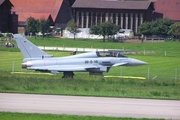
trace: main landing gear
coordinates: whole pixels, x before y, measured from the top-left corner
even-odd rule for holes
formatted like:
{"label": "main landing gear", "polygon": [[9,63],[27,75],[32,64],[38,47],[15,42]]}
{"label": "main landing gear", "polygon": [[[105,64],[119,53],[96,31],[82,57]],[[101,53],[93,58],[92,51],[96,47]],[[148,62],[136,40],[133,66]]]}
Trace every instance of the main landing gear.
{"label": "main landing gear", "polygon": [[62,78],[73,78],[74,74],[73,71],[66,71],[68,72],[63,72],[63,74]]}

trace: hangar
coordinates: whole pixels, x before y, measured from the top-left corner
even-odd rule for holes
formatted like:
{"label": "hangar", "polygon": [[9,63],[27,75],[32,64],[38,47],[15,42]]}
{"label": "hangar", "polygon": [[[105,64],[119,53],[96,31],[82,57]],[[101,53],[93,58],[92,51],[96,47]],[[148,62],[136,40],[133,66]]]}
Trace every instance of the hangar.
{"label": "hangar", "polygon": [[153,19],[152,14],[154,10],[153,2],[149,1],[139,1],[111,0],[76,0],[73,5],[72,4],[74,18],[76,22],[80,27],[81,28],[90,28],[91,26],[96,25],[103,22],[111,22],[117,25],[118,25],[123,29],[129,29],[133,30],[135,34],[139,34],[138,33],[137,29],[139,25],[146,21],[150,21]]}
{"label": "hangar", "polygon": [[[96,25],[102,22],[108,21],[120,26],[123,29],[132,29],[136,35],[138,34],[137,27],[146,21],[150,21],[154,20],[158,18],[169,18],[176,21],[180,21],[180,14],[179,16],[180,8],[180,4],[179,0],[0,0],[1,1],[9,1],[13,4],[7,4],[12,7],[9,14],[13,14],[13,19],[14,23],[13,29],[17,28],[15,21],[18,17],[18,32],[23,33],[27,24],[27,18],[32,17],[39,19],[44,18],[51,21],[51,25],[55,28],[60,28],[65,29],[67,22],[73,17],[80,28],[89,28],[93,25]],[[2,17],[0,17],[0,30],[6,31],[8,23],[6,22],[11,19],[6,17],[7,21],[5,19],[2,26]],[[2,9],[2,2],[0,2],[0,6]],[[8,8],[10,7],[5,7]]]}

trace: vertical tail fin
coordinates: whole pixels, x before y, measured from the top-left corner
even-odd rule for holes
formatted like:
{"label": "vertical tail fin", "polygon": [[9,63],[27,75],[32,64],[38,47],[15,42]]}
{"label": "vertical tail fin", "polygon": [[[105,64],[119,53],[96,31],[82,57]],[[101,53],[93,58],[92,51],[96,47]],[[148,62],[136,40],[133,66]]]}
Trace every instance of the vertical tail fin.
{"label": "vertical tail fin", "polygon": [[23,53],[24,58],[39,58],[43,56],[49,56],[49,55],[40,49],[24,37],[22,35],[18,34],[15,34],[13,35],[15,40],[16,40],[17,43],[19,48],[20,48],[22,55]]}

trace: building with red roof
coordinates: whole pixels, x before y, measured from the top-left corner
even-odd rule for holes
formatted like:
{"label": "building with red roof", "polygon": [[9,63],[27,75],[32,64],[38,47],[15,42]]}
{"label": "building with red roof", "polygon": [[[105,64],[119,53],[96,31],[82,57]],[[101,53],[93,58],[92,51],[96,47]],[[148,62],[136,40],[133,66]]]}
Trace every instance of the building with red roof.
{"label": "building with red roof", "polygon": [[[0,0],[0,6],[2,1],[10,1],[13,6],[9,4],[12,8],[12,13],[15,12],[18,14],[18,22],[19,30],[22,29],[25,31],[25,27],[27,24],[27,19],[30,17],[37,19],[43,18],[47,20],[51,21],[51,25],[56,29],[57,28],[65,29],[67,23],[73,16],[77,24],[82,28],[89,28],[93,25],[98,24],[102,22],[109,21],[119,26],[123,29],[131,29],[138,34],[137,28],[144,22],[159,18],[169,18],[176,21],[180,21],[180,0]],[[0,27],[2,28],[2,24]]]}
{"label": "building with red roof", "polygon": [[169,18],[175,21],[180,21],[180,0],[157,0],[154,4],[155,10],[153,14],[153,18],[155,19],[160,18]]}
{"label": "building with red roof", "polygon": [[56,28],[60,28],[64,29],[66,27],[66,23],[72,18],[71,11],[71,6],[69,5],[69,1],[65,0],[10,0],[14,6],[12,10],[13,11],[14,11],[18,14],[19,18],[18,20],[19,30],[25,28],[25,27],[27,24],[27,19],[30,17],[32,17],[36,19],[41,19],[43,18],[47,20],[51,21],[51,26],[53,26]]}

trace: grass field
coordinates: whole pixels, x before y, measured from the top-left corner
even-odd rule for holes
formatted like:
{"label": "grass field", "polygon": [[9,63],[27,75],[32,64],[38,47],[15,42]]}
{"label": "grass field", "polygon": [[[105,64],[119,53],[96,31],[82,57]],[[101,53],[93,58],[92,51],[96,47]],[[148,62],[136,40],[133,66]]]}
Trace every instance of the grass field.
{"label": "grass field", "polygon": [[[105,75],[114,75],[135,76],[139,77],[137,76],[146,77],[147,79],[148,73],[148,68],[150,68],[150,73],[149,71],[150,76],[150,80],[151,79],[157,76],[157,78],[162,79],[174,80],[175,78],[180,79],[180,74],[175,75],[176,68],[178,73],[178,68],[180,68],[179,59],[179,57],[171,57],[157,56],[155,57],[151,55],[149,56],[148,54],[147,56],[143,55],[127,55],[130,57],[142,60],[148,62],[148,65],[136,67],[121,67],[122,71],[121,72],[120,67],[115,67],[110,69],[109,73],[105,73]],[[0,71],[11,71],[14,69],[14,71],[23,71],[25,70],[21,68],[21,63],[23,58],[20,52],[14,52],[4,51],[0,51],[0,57],[1,55],[0,64]],[[49,54],[53,54],[56,56],[65,56],[69,55],[69,52],[50,51],[48,51]],[[79,74],[85,74],[87,75],[89,73],[76,73]],[[14,67],[13,66],[14,64]]]}
{"label": "grass field", "polygon": [[10,74],[6,72],[1,72],[0,89],[1,92],[6,92],[27,93],[47,94],[66,95],[71,95],[92,96],[100,96],[111,97],[144,98],[165,99],[180,99],[180,81],[166,80],[145,80],[147,81],[128,79],[117,79],[117,78],[101,80],[100,79],[99,77],[93,77],[85,75],[79,75],[77,76],[73,79],[60,79],[60,75],[55,76],[43,75],[11,74]]}
{"label": "grass field", "polygon": [[[120,97],[141,98],[166,99],[173,99],[180,100],[180,47],[180,42],[148,43],[131,44],[123,43],[114,43],[108,42],[104,43],[100,40],[95,40],[77,39],[77,40],[58,38],[46,38],[43,40],[40,38],[36,39],[30,38],[33,43],[40,46],[55,46],[60,47],[64,46],[69,47],[93,48],[120,49],[136,50],[141,51],[135,54],[128,54],[129,57],[135,58],[144,61],[148,62],[148,65],[137,67],[115,67],[111,69],[109,73],[105,73],[105,75],[113,75],[117,76],[121,75],[128,76],[133,76],[149,78],[148,80],[129,79],[111,78],[106,78],[102,81],[101,77],[94,76],[94,77],[88,75],[88,73],[75,73],[75,79],[61,79],[62,73],[55,76],[45,75],[39,74],[10,74],[11,70],[18,71],[22,71],[29,72],[26,70],[21,70],[21,63],[23,58],[20,52],[17,48],[8,48],[2,47],[5,41],[0,42],[0,92],[32,93],[43,94],[71,95],[94,96]],[[111,119],[121,119],[119,118],[98,117],[82,116],[50,115],[32,114],[10,113],[6,113],[2,112],[0,115],[0,119],[7,120],[11,120],[16,119],[20,120],[33,118],[34,120],[38,119],[49,120],[56,118],[57,119],[71,119]],[[57,51],[46,51],[47,53],[52,54],[57,57],[69,55],[69,52]],[[124,119],[131,120],[131,118],[121,118]],[[146,50],[146,54],[142,53]]]}
{"label": "grass field", "polygon": [[[110,42],[106,41],[108,42],[104,42],[106,43],[102,42],[102,40],[90,39],[76,39],[76,40],[64,38],[45,38],[44,41],[41,37],[37,37],[36,39],[33,37],[29,38],[26,38],[32,41],[35,45],[40,46],[45,46],[62,47],[72,47],[79,48],[77,47],[84,48],[94,48],[111,49],[122,49],[135,50],[142,51],[146,50],[149,51],[162,52],[167,51],[167,55],[169,55],[172,53],[176,55],[178,55],[178,54],[180,50],[180,42],[158,42],[140,43],[128,43]],[[6,41],[1,41],[0,44],[0,46],[4,46]],[[14,43],[15,43],[15,41],[11,41]],[[163,53],[162,55],[164,55]]]}
{"label": "grass field", "polygon": [[[97,116],[99,117],[93,116],[84,116],[68,115],[60,115],[44,114],[36,114],[20,113],[14,113],[0,112],[0,120],[158,120],[156,119],[148,119],[144,118],[140,119],[130,118],[117,118],[109,117]],[[160,120],[164,120],[162,119],[157,119]]]}
{"label": "grass field", "polygon": [[180,42],[170,42],[170,45],[169,42],[164,42],[156,43],[158,42],[141,43],[143,44],[135,43],[128,43],[110,42],[106,41],[108,42],[104,42],[106,43],[102,42],[102,40],[86,39],[78,39],[76,40],[64,38],[47,38],[43,40],[40,38],[34,39],[33,37],[31,38],[27,38],[30,40],[35,44],[39,46],[53,46],[64,47],[62,46],[69,47],[78,47],[85,48],[83,47],[90,48],[97,48],[114,49],[122,49],[139,50],[159,50],[157,51],[164,50],[162,51],[167,50],[167,51],[172,50],[172,51],[180,49],[178,46],[180,45]]}
{"label": "grass field", "polygon": [[[180,54],[179,47],[175,49],[177,43],[179,46],[179,42],[169,42],[167,43],[161,43],[131,44],[132,48],[136,48],[141,51],[145,46],[152,46],[156,49],[159,45],[162,51],[163,50],[167,49],[167,52],[172,54],[165,56],[158,53],[152,54],[129,54],[128,56],[148,62],[148,65],[136,67],[116,67],[110,69],[109,73],[103,74],[108,76],[111,75],[117,76],[121,75],[128,76],[145,77],[150,79],[144,81],[136,79],[129,79],[109,78],[105,78],[105,81],[101,81],[101,77],[95,77],[89,76],[87,72],[81,73],[75,72],[75,78],[72,80],[65,80],[61,79],[62,73],[55,76],[41,75],[36,75],[10,74],[11,70],[18,71],[28,71],[21,69],[21,63],[23,58],[20,52],[17,48],[1,48],[0,55],[1,56],[0,63],[0,77],[1,81],[0,91],[3,92],[38,93],[45,94],[55,94],[72,95],[95,96],[123,97],[146,98],[171,99],[180,99],[180,86],[180,76],[179,72],[180,66],[179,62]],[[69,55],[69,52],[55,51],[46,51],[50,54],[54,54],[57,58],[57,56],[65,56]],[[44,39],[48,42],[51,41],[54,45],[53,39]],[[112,46],[111,49],[118,44],[116,43],[111,43]],[[76,42],[82,42],[80,41],[68,40],[76,44]],[[129,44],[118,43],[128,47]],[[103,44],[99,41],[96,41],[98,45],[98,43]],[[87,44],[92,41],[87,40]],[[43,40],[35,40],[38,42]],[[138,46],[143,46],[143,47],[136,47]]]}

